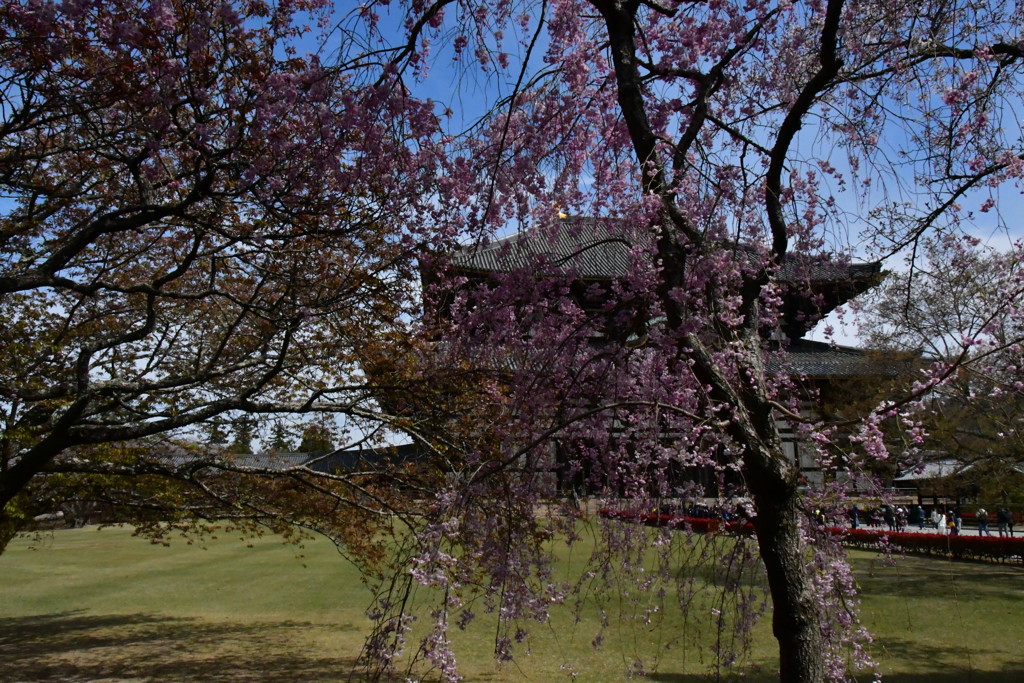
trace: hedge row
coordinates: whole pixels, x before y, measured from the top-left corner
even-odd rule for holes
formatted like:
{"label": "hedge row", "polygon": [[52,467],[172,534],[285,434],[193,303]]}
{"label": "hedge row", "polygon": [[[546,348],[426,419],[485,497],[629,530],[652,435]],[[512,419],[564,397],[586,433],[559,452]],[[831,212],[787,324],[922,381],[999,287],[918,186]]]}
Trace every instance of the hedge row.
{"label": "hedge row", "polygon": [[[844,545],[876,550],[880,543],[885,542],[906,552],[976,560],[1024,562],[1024,535],[1016,537],[949,535],[934,533],[893,532],[878,530],[828,527],[833,534],[840,536]],[[724,530],[730,533],[749,535],[753,533],[753,526],[748,522],[729,521],[717,518],[689,517],[655,513],[642,513],[604,509],[599,512],[603,517],[639,523],[649,526],[677,528],[685,527],[699,533],[714,532]]]}

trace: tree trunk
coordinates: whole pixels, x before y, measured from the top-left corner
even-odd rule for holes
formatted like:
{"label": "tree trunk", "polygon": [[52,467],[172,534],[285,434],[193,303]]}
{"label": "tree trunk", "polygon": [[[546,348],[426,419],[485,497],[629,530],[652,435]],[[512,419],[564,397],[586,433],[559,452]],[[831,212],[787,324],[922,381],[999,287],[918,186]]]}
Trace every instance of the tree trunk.
{"label": "tree trunk", "polygon": [[748,358],[750,374],[762,380],[746,387],[735,387],[716,365],[713,357],[699,339],[691,337],[688,344],[690,358],[695,361],[691,367],[702,384],[709,388],[713,401],[734,407],[734,415],[727,429],[736,443],[744,447],[742,471],[757,514],[753,522],[762,561],[765,567],[773,604],[773,631],[779,645],[780,663],[780,682],[785,683],[818,683],[826,679],[826,648],[823,607],[815,597],[811,564],[801,543],[801,497],[798,489],[799,471],[798,463],[788,461],[784,455],[782,441],[765,386],[765,370],[760,353],[760,343],[756,326],[752,325],[744,342],[751,352]]}
{"label": "tree trunk", "polygon": [[713,402],[732,406],[734,413],[727,429],[732,438],[744,449],[742,471],[757,514],[753,522],[762,561],[765,567],[773,604],[773,631],[779,645],[780,661],[780,682],[785,683],[816,683],[826,680],[826,642],[823,634],[824,608],[815,597],[810,563],[801,544],[801,497],[798,489],[799,465],[787,461],[765,382],[766,373],[756,324],[751,324],[741,342],[750,350],[748,374],[760,380],[746,386],[733,386],[699,338],[689,336],[686,346],[691,364],[690,368],[703,385],[708,387]]}
{"label": "tree trunk", "polygon": [[826,678],[826,645],[822,627],[823,613],[814,596],[810,564],[802,549],[800,538],[801,511],[796,483],[796,470],[779,455],[762,450],[747,455],[744,464],[744,471],[757,513],[754,523],[760,554],[765,567],[773,604],[773,632],[778,642],[780,659],[780,682],[785,683],[816,683]]}

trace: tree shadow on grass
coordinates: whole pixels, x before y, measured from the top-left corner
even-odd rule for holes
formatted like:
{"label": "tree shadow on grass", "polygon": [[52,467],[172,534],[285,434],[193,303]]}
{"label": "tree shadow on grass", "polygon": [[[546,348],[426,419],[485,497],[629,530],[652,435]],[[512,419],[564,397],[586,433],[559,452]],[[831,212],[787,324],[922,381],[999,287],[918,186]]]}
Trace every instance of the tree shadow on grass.
{"label": "tree shadow on grass", "polygon": [[871,560],[861,557],[852,562],[863,594],[875,596],[897,596],[905,598],[932,597],[936,595],[936,586],[956,585],[962,595],[977,595],[994,594],[1005,600],[1016,602],[1024,602],[1024,594],[1016,589],[1017,582],[1024,578],[1024,569],[1021,565],[984,563],[944,558],[897,558],[895,564],[881,560]]}
{"label": "tree shadow on grass", "polygon": [[[1015,664],[1011,667],[998,670],[983,670],[987,652],[983,648],[975,649],[972,655],[976,664],[972,668],[966,660],[956,665],[948,665],[948,654],[937,648],[922,646],[919,642],[893,638],[877,639],[874,646],[886,649],[886,659],[900,662],[901,668],[911,670],[893,673],[887,673],[882,669],[884,683],[978,683],[1018,683],[1024,680],[1024,664]],[[761,669],[754,671],[744,671],[742,677],[724,675],[719,679],[709,675],[662,672],[648,674],[647,679],[664,683],[707,683],[711,681],[725,681],[741,680],[745,683],[774,683],[778,681],[778,672]],[[874,671],[866,671],[853,675],[852,681],[868,683],[874,680]]]}
{"label": "tree shadow on grass", "polygon": [[[1024,679],[1024,668],[1016,668],[1014,669],[995,672],[991,671],[972,671],[964,669],[950,670],[943,672],[929,672],[923,676],[918,673],[900,673],[883,676],[883,683],[920,683],[923,679],[930,683],[1018,683]],[[871,677],[865,677],[863,681],[870,681]]]}
{"label": "tree shadow on grass", "polygon": [[687,674],[665,673],[648,673],[645,679],[662,683],[707,683],[719,681],[723,683],[740,680],[744,683],[778,683],[778,672],[772,672],[752,673],[748,672],[741,678],[724,675],[717,679],[711,674]]}
{"label": "tree shadow on grass", "polygon": [[362,681],[355,668],[354,657],[339,657],[303,644],[303,633],[324,626],[291,621],[259,624],[213,623],[202,620],[142,614],[126,615],[88,615],[78,611],[40,616],[0,619],[0,661],[4,662],[0,680],[15,681],[179,680],[236,683],[248,681]]}
{"label": "tree shadow on grass", "polygon": [[[1024,679],[1024,668],[994,672],[983,671],[953,670],[942,672],[903,673],[883,675],[883,683],[937,683],[1018,683]],[[647,676],[648,680],[657,681],[661,683],[709,683],[717,680],[713,677],[695,674],[654,673]],[[765,673],[736,679],[723,676],[720,680],[724,683],[735,680],[740,680],[744,683],[774,683],[778,681],[778,673]],[[873,680],[873,674],[865,673],[854,677],[852,681],[868,683]]]}
{"label": "tree shadow on grass", "polygon": [[[951,664],[950,653],[943,648],[923,646],[920,641],[888,637],[875,639],[874,648],[885,651],[887,660],[900,662],[902,669],[909,669],[911,673],[899,672],[885,675],[883,680],[899,683],[912,683],[920,681],[931,683],[1007,683],[1024,681],[1024,663],[1014,663],[1007,667],[1000,667],[997,671],[991,664],[986,669],[985,662],[1004,661],[1005,652],[987,648],[982,644],[974,643],[971,648],[969,661],[962,653],[957,655],[955,664]],[[870,677],[864,679],[870,681]]]}

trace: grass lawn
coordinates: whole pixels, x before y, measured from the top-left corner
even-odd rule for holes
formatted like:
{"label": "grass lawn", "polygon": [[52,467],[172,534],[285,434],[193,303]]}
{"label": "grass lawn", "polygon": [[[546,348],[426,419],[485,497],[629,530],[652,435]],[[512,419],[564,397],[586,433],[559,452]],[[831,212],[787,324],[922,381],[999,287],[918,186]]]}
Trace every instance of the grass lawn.
{"label": "grass lawn", "polygon": [[[167,548],[131,536],[128,530],[86,528],[15,540],[0,558],[0,681],[190,680],[195,681],[345,681],[364,639],[369,593],[356,572],[325,542],[314,542],[299,550],[270,537],[247,545],[236,538],[220,538],[201,548],[177,541]],[[1024,570],[1019,566],[979,564],[927,558],[904,558],[894,567],[883,565],[872,552],[852,555],[863,594],[863,619],[877,639],[874,653],[887,680],[902,683],[1007,683],[1024,680]],[[596,606],[579,625],[563,610],[549,623],[531,628],[530,656],[517,656],[516,662],[497,666],[489,656],[494,641],[494,626],[479,618],[455,643],[466,681],[568,680],[567,663],[583,681],[624,681],[626,671],[639,655],[644,658],[649,680],[677,683],[696,682],[711,660],[703,635],[667,616],[659,628],[644,628],[633,621],[607,629],[605,647],[595,651],[590,644],[597,630]],[[774,644],[765,618],[757,631],[747,681],[773,681]],[[563,559],[569,573],[574,562]]]}

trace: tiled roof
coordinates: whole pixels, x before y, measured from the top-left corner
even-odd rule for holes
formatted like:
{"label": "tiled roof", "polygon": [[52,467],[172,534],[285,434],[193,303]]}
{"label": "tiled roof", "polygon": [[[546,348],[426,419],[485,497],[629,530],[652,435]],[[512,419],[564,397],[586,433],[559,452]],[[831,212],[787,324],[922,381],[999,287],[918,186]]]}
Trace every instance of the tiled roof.
{"label": "tiled roof", "polygon": [[399,464],[416,460],[422,458],[422,448],[414,443],[376,448],[363,448],[317,452],[271,453],[236,454],[230,453],[198,453],[184,450],[161,453],[160,458],[176,466],[217,458],[235,467],[267,470],[284,470],[295,467],[307,467],[311,470],[328,473],[361,469],[369,469],[386,464]]}
{"label": "tiled roof", "polygon": [[954,459],[946,458],[923,463],[916,468],[902,474],[893,481],[913,481],[944,478],[950,476],[963,473],[972,468],[974,464],[961,462]]}
{"label": "tiled roof", "polygon": [[787,346],[785,356],[771,356],[767,364],[769,372],[776,373],[784,370],[795,376],[833,379],[867,377],[892,377],[906,370],[906,361],[899,358],[881,356],[880,352],[835,345],[808,340],[799,340]]}
{"label": "tiled roof", "polygon": [[[925,453],[926,459],[929,455],[934,459],[929,459],[915,467],[902,473],[893,480],[899,482],[945,478],[951,476],[964,474],[975,468],[979,464],[968,460],[964,460],[948,457],[937,457],[942,451],[931,451]],[[1000,468],[1007,474],[1024,474],[1024,465],[999,461]]]}
{"label": "tiled roof", "polygon": [[[507,272],[521,268],[536,268],[538,256],[551,266],[567,270],[584,279],[612,279],[626,275],[629,267],[629,250],[638,240],[650,237],[619,220],[580,217],[564,218],[554,230],[531,229],[482,245],[467,247],[452,259],[452,264],[463,270],[481,273]],[[780,280],[790,282],[832,282],[871,275],[880,272],[880,263],[844,264],[820,258],[806,258],[790,257],[783,265]],[[750,256],[752,250],[739,246],[736,253]]]}
{"label": "tiled roof", "polygon": [[231,454],[224,456],[225,460],[237,466],[264,469],[282,470],[303,465],[310,459],[310,453],[254,453],[252,454]]}
{"label": "tiled roof", "polygon": [[633,240],[621,222],[581,218],[563,219],[558,230],[528,230],[493,241],[483,246],[468,247],[454,257],[452,263],[463,269],[481,272],[508,272],[520,268],[536,266],[537,257],[543,257],[550,265],[572,271],[582,278],[596,278],[605,279],[626,274],[629,265],[628,252]]}
{"label": "tiled roof", "polygon": [[221,452],[200,452],[182,449],[165,450],[159,454],[159,458],[175,466],[187,465],[194,462],[218,459],[237,467],[270,470],[283,470],[294,467],[305,465],[313,454],[307,453],[264,453],[240,454]]}
{"label": "tiled roof", "polygon": [[414,461],[423,458],[423,448],[416,444],[403,444],[376,448],[363,448],[340,450],[310,458],[306,464],[311,469],[321,472],[331,473],[335,472],[378,468],[382,465],[396,465]]}

